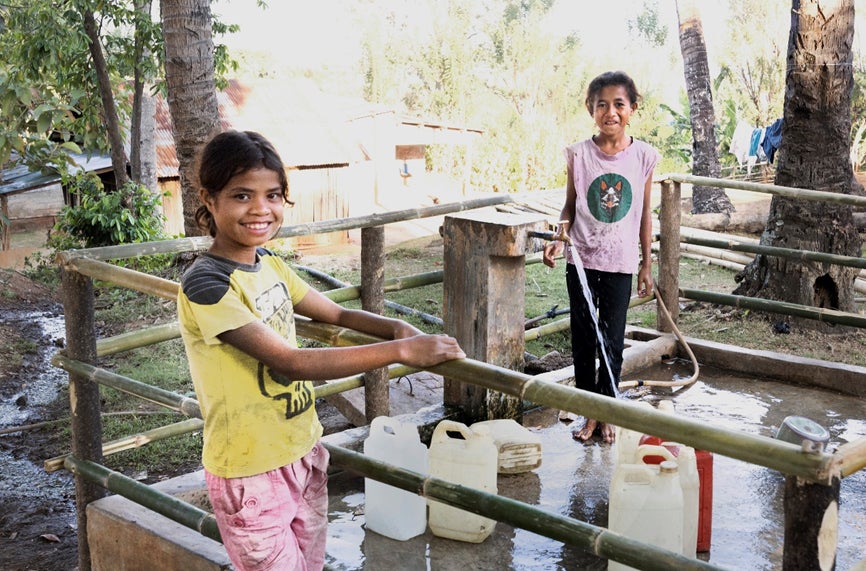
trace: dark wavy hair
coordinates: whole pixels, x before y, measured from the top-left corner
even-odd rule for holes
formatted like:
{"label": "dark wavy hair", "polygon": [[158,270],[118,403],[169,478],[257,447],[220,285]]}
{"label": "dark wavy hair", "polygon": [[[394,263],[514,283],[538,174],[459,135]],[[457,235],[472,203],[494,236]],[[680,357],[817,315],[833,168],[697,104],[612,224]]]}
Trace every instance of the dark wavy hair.
{"label": "dark wavy hair", "polygon": [[[283,199],[289,205],[294,205],[289,199],[288,180],[283,162],[274,147],[267,139],[257,132],[228,130],[215,135],[203,146],[198,159],[198,183],[210,196],[214,197],[223,190],[233,177],[254,169],[265,168],[278,173]],[[216,227],[212,215],[203,203],[197,209],[195,215],[196,223],[212,237],[216,235]]]}
{"label": "dark wavy hair", "polygon": [[636,105],[642,98],[638,91],[634,82],[630,76],[624,72],[620,71],[608,71],[594,78],[590,83],[588,87],[585,102],[586,107],[591,116],[593,113],[593,105],[595,99],[603,88],[610,86],[621,86],[625,88],[630,101],[632,105]]}

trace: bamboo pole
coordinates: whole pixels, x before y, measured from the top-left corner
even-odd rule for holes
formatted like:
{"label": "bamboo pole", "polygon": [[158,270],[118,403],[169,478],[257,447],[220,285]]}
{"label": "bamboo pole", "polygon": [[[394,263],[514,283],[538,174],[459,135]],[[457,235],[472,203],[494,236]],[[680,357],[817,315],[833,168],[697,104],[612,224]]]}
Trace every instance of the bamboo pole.
{"label": "bamboo pole", "polygon": [[68,456],[64,461],[64,467],[76,476],[80,476],[112,492],[119,494],[168,518],[198,532],[208,538],[220,542],[221,540],[215,518],[212,514],[168,494],[163,493],[150,486],[141,483],[120,473],[109,469],[96,463],[79,459],[74,456]]}
{"label": "bamboo pole", "polygon": [[[516,201],[516,196],[509,194],[497,194],[493,196],[448,203],[428,207],[381,213],[364,216],[314,222],[283,227],[276,237],[280,238],[330,233],[417,219],[482,208]],[[62,265],[81,257],[86,257],[96,260],[121,259],[154,254],[170,254],[205,251],[211,246],[212,237],[190,237],[186,238],[134,244],[127,244],[77,250],[68,250],[58,254],[58,262]]]}
{"label": "bamboo pole", "polygon": [[842,266],[866,269],[866,258],[847,256],[822,252],[750,244],[696,237],[684,236],[680,239],[686,243],[726,250],[740,251],[798,260],[823,262]]}
{"label": "bamboo pole", "polygon": [[[800,447],[763,436],[743,433],[726,428],[710,426],[705,422],[646,409],[624,399],[615,399],[545,381],[520,372],[466,358],[449,361],[428,369],[445,377],[471,379],[473,384],[513,395],[537,404],[579,414],[684,444],[821,483],[826,479],[831,456],[825,453],[805,454]],[[379,338],[326,324],[298,321],[298,334],[331,344],[359,344],[377,342]]]}
{"label": "bamboo pole", "polygon": [[726,250],[720,250],[709,247],[689,244],[682,244],[680,249],[684,252],[707,256],[712,256],[719,259],[745,265],[752,262],[755,257],[744,254],[741,254]]}
{"label": "bamboo pole", "polygon": [[707,186],[719,188],[734,189],[777,195],[793,199],[798,199],[839,204],[849,204],[855,206],[866,207],[866,197],[853,195],[774,185],[727,179],[721,179],[683,174],[667,174],[665,178],[677,182],[701,186]]}
{"label": "bamboo pole", "polygon": [[[417,316],[424,321],[431,324],[441,326],[443,321],[436,316],[384,299],[384,306],[400,314]],[[322,281],[334,288],[348,288],[353,287],[351,283],[344,282],[322,271],[310,267],[299,265],[295,265],[294,267],[306,273],[314,278]],[[435,272],[439,274],[437,282],[441,282],[441,272]]]}
{"label": "bamboo pole", "polygon": [[201,411],[197,400],[156,387],[141,382],[70,358],[61,354],[56,354],[52,359],[52,364],[90,380],[139,397],[145,400],[179,412],[189,417],[201,418]]}
{"label": "bamboo pole", "polygon": [[[364,386],[365,382],[365,374],[360,374],[354,376],[328,381],[315,386],[315,398],[322,398]],[[387,368],[388,377],[391,379],[406,376],[419,371],[419,369],[414,368],[403,365],[392,365]]]}
{"label": "bamboo pole", "polygon": [[680,288],[680,296],[689,299],[700,301],[705,301],[739,308],[770,312],[778,314],[808,318],[823,322],[857,327],[862,328],[866,327],[866,316],[834,310],[818,308],[781,301],[771,300],[684,288]]}
{"label": "bamboo pole", "polygon": [[[827,476],[831,456],[825,453],[805,454],[797,446],[770,438],[738,432],[730,429],[709,426],[704,422],[647,409],[622,399],[615,399],[537,379],[524,373],[470,359],[460,359],[443,363],[428,370],[443,376],[470,379],[475,384],[522,398],[538,404],[580,414],[646,433],[776,470],[821,483]],[[55,354],[52,363],[71,372],[75,372],[95,381],[194,417],[201,418],[198,401]],[[298,334],[336,346],[343,346],[379,342],[377,337],[330,325],[298,319]]]}
{"label": "bamboo pole", "polygon": [[71,259],[66,265],[67,267],[89,277],[106,281],[137,291],[175,301],[177,298],[179,283],[133,270],[117,266],[109,263],[83,257]]}
{"label": "bamboo pole", "polygon": [[178,338],[181,336],[178,321],[172,322],[97,340],[96,345],[97,355],[101,357]]}
{"label": "bamboo pole", "polygon": [[470,512],[494,519],[580,548],[597,556],[620,562],[640,569],[663,571],[674,569],[719,569],[711,564],[654,546],[643,543],[594,525],[543,510],[537,507],[515,500],[396,467],[341,447],[326,444],[332,462],[356,473],[433,500],[437,500]]}
{"label": "bamboo pole", "polygon": [[844,444],[839,447],[834,455],[838,461],[840,467],[840,471],[843,478],[853,474],[862,469],[866,468],[866,437],[862,437],[857,440]]}
{"label": "bamboo pole", "polygon": [[[437,270],[408,276],[386,279],[384,283],[384,291],[389,292],[441,283],[443,279],[443,270]],[[359,298],[361,294],[361,286],[347,285],[349,286],[333,289],[322,293],[337,303],[341,303]]]}
{"label": "bamboo pole", "polygon": [[[570,318],[563,318],[525,331],[525,341],[533,341],[545,336],[570,329]],[[655,299],[655,294],[651,294],[643,297],[635,296],[631,297],[629,303],[629,308],[631,308],[651,302]]]}
{"label": "bamboo pole", "polygon": [[[190,418],[179,422],[142,432],[104,443],[102,449],[103,457],[123,451],[142,447],[150,443],[171,437],[201,430],[203,426],[203,420],[196,418]],[[68,453],[45,460],[43,464],[45,472],[53,472],[64,468],[64,461],[72,453]]]}

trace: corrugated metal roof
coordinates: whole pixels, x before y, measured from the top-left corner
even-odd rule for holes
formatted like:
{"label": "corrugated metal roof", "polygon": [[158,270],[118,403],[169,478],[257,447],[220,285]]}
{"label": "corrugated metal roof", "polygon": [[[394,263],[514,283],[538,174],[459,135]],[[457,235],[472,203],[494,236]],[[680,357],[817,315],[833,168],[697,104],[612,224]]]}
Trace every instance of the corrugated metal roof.
{"label": "corrugated metal roof", "polygon": [[[26,165],[19,165],[13,168],[7,169],[2,172],[2,181],[0,181],[0,195],[9,195],[50,185],[59,182],[61,178],[59,174],[55,172],[30,171]],[[70,153],[77,166],[87,172],[103,172],[113,169],[110,155],[95,154],[89,157],[81,154]]]}

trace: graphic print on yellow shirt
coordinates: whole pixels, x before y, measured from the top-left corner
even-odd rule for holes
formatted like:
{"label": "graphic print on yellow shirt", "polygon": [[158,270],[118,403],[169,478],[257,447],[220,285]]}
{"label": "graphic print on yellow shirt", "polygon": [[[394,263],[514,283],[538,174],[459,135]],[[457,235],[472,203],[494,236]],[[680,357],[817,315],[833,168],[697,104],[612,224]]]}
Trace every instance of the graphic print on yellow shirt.
{"label": "graphic print on yellow shirt", "polygon": [[297,346],[293,307],[309,292],[309,286],[289,268],[283,260],[268,250],[259,249],[256,264],[246,265],[207,254],[200,256],[184,275],[178,298],[178,315],[193,382],[205,422],[202,462],[210,472],[222,477],[238,477],[258,474],[283,466],[300,458],[311,449],[323,432],[314,405],[313,385],[309,381],[283,378],[249,355],[220,340],[219,335],[255,321],[263,322],[293,345]]}
{"label": "graphic print on yellow shirt", "polygon": [[[288,379],[259,362],[257,369],[257,378],[259,390],[262,395],[285,403],[285,417],[289,419],[302,413],[311,407],[315,401],[310,383],[295,381]],[[293,306],[285,283],[277,283],[260,294],[254,301],[254,305],[260,313],[265,324],[270,327],[284,338],[294,337]]]}

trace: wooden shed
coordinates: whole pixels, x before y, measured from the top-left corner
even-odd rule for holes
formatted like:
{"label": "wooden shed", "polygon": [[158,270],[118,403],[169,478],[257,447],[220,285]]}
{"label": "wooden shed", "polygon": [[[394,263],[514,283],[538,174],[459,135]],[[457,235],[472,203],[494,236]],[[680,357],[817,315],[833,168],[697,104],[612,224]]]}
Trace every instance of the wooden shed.
{"label": "wooden shed", "polygon": [[[60,174],[31,171],[24,164],[0,172],[0,212],[3,218],[0,224],[0,268],[22,268],[26,258],[45,248],[45,243],[57,217],[64,205],[71,203],[66,191],[62,186]],[[108,155],[94,155],[90,157],[73,153],[72,157],[79,168],[87,172],[95,172],[102,176],[107,174],[113,178],[111,160]]]}

